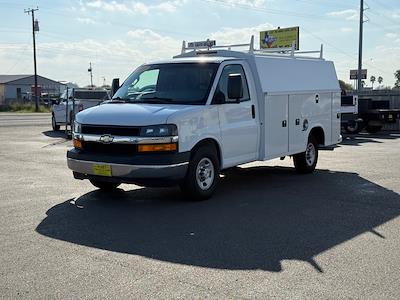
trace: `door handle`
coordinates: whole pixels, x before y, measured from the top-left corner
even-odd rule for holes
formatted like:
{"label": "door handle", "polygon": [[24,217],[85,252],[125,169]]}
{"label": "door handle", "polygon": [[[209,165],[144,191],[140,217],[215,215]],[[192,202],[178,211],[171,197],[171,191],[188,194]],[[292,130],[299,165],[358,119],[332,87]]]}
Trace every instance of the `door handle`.
{"label": "door handle", "polygon": [[298,125],[300,125],[300,119],[296,119],[295,122],[296,127]]}
{"label": "door handle", "polygon": [[288,121],[284,120],[282,122],[282,127],[286,127],[287,126],[287,122]]}
{"label": "door handle", "polygon": [[255,105],[252,105],[251,108],[252,118],[255,119]]}

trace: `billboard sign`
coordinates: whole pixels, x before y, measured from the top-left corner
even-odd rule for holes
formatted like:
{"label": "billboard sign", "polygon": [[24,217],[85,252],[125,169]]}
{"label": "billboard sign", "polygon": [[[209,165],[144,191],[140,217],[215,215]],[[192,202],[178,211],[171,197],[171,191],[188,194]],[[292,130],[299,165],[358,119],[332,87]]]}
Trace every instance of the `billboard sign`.
{"label": "billboard sign", "polygon": [[275,30],[271,30],[265,31],[260,32],[260,49],[287,48],[291,48],[294,41],[295,43],[295,50],[299,50],[299,27],[291,27],[289,28],[280,28]]}
{"label": "billboard sign", "polygon": [[[358,78],[357,73],[358,75],[358,70],[350,70],[350,79],[353,80],[357,80]],[[361,72],[361,79],[367,79],[367,69],[362,69]]]}

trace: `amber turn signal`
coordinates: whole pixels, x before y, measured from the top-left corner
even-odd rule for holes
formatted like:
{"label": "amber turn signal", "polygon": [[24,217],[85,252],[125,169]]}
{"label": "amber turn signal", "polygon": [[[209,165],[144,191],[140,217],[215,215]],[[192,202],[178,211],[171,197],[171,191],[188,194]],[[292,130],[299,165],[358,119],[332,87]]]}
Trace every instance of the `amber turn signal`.
{"label": "amber turn signal", "polygon": [[152,152],[171,151],[176,151],[177,149],[177,144],[173,143],[169,143],[167,144],[153,144],[139,145],[138,148],[138,152]]}
{"label": "amber turn signal", "polygon": [[77,139],[73,139],[73,146],[78,149],[83,149],[82,143],[81,141]]}

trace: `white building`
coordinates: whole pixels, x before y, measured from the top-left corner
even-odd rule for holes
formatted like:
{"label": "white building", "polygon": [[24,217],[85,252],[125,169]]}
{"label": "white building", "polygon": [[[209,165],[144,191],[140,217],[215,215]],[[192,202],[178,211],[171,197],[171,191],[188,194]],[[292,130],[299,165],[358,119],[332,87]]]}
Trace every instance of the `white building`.
{"label": "white building", "polygon": [[[32,95],[34,90],[34,75],[0,75],[0,105],[9,103],[16,100],[28,100],[32,99]],[[41,93],[57,94],[64,91],[65,85],[61,83],[38,75],[38,86]]]}

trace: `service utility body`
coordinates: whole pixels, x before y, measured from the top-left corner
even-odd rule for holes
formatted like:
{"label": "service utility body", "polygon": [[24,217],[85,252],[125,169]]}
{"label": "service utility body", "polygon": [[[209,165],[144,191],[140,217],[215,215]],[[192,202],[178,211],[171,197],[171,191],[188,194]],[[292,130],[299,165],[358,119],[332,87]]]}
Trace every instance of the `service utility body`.
{"label": "service utility body", "polygon": [[[341,93],[333,62],[324,60],[322,54],[322,45],[320,51],[297,52],[293,49],[255,50],[253,36],[249,44],[223,46],[199,45],[189,47],[183,42],[182,53],[172,59],[142,65],[132,73],[116,91],[111,100],[78,113],[75,120],[73,136],[74,148],[67,152],[68,165],[76,179],[89,179],[93,185],[104,190],[115,189],[120,183],[131,183],[147,186],[160,186],[176,184],[193,200],[208,199],[213,193],[218,183],[220,171],[245,163],[292,156],[295,168],[300,173],[312,173],[316,167],[319,149],[332,148],[341,141],[340,128]],[[244,51],[231,51],[235,47],[249,47]],[[318,53],[316,57],[309,57],[310,53]]]}

